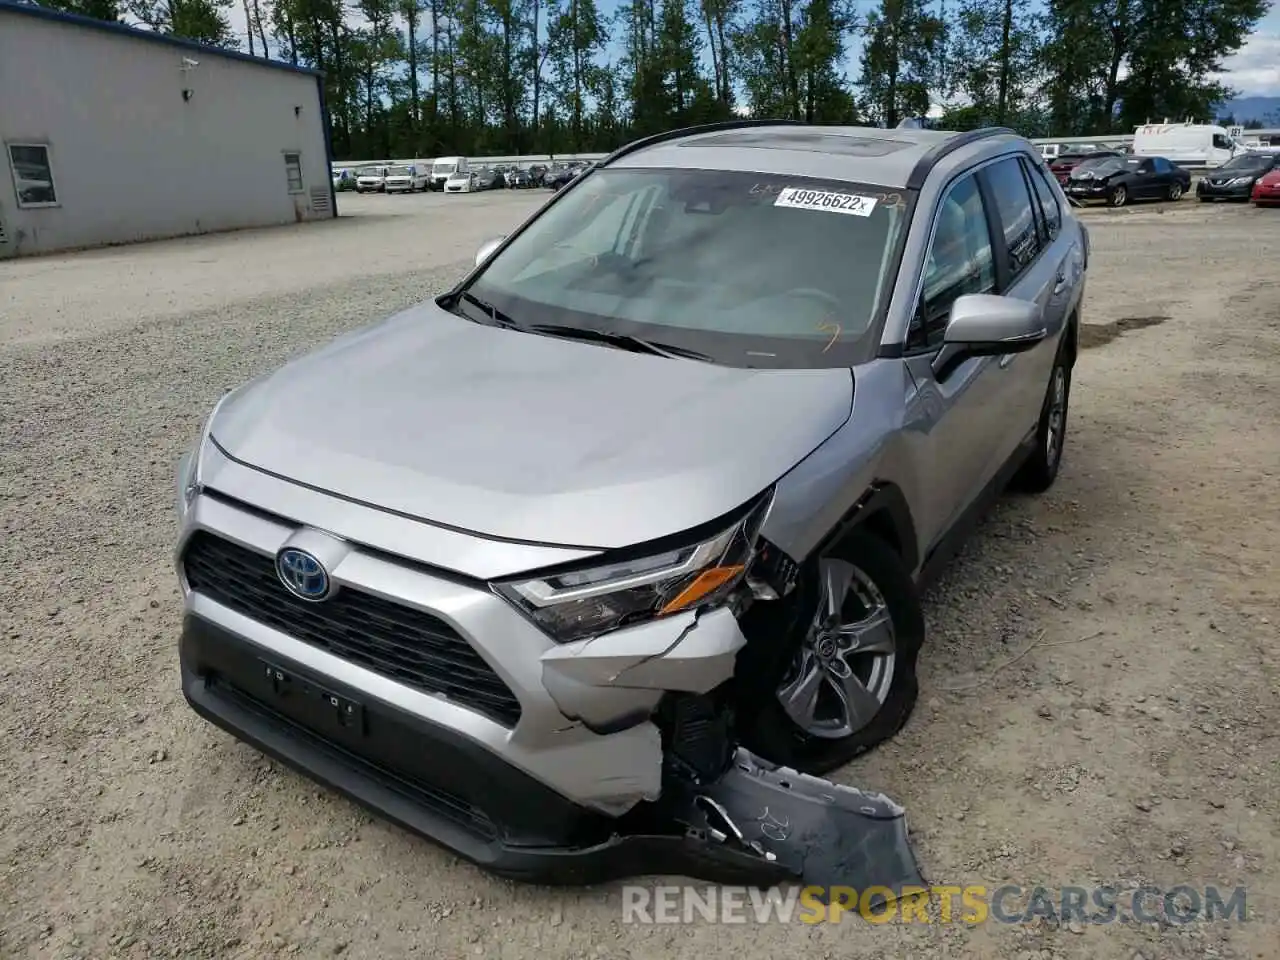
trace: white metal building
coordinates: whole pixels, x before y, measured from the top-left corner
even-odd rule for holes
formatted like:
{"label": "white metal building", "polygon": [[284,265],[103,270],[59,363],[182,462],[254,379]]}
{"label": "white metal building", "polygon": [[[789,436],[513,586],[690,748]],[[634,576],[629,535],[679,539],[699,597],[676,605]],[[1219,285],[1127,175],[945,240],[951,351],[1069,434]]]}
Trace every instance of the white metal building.
{"label": "white metal building", "polygon": [[331,217],[336,216],[322,82],[318,73],[128,27],[0,0],[0,217],[0,257]]}

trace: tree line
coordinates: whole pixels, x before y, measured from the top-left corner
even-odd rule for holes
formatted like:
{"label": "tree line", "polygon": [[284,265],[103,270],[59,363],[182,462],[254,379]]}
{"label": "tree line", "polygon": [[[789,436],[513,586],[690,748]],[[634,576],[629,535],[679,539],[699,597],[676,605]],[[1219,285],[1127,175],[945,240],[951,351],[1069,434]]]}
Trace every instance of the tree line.
{"label": "tree line", "polygon": [[[45,5],[323,70],[335,153],[340,158],[606,151],[640,135],[742,115],[891,126],[940,106],[943,129],[1006,125],[1032,138],[1126,132],[1148,120],[1208,118],[1234,93],[1216,77],[1269,8],[1270,0],[1046,0],[877,0],[870,9],[856,10],[853,0],[621,0],[607,12],[599,0],[37,0]],[[235,7],[248,25],[247,35],[236,35],[228,14]],[[860,39],[861,54],[850,72],[847,50]]]}

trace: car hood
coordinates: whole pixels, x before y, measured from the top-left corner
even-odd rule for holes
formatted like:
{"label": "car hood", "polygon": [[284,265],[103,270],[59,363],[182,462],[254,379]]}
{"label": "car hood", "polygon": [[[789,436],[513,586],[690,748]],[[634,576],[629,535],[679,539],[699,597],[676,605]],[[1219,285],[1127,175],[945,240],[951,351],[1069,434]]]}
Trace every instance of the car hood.
{"label": "car hood", "polygon": [[737,507],[778,479],[840,427],[850,416],[854,384],[850,370],[750,370],[642,354],[602,346],[511,331],[463,320],[430,302],[340,339],[248,386],[225,400],[210,430],[214,441],[233,459],[286,479],[410,517],[492,537],[548,544],[608,548],[643,542],[697,526]]}

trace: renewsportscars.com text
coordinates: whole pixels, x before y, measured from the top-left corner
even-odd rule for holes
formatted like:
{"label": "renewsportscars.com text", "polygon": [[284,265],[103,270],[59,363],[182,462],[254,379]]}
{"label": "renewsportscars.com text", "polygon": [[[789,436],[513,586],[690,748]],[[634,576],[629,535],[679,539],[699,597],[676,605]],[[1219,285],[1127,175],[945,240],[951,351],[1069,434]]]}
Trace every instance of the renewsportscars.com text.
{"label": "renewsportscars.com text", "polygon": [[1100,924],[1186,923],[1246,919],[1246,891],[1244,887],[1225,888],[1182,885],[1164,889],[1146,886],[1132,889],[1111,886],[1046,888],[1011,885],[907,887],[896,899],[888,888],[817,887],[813,886],[766,889],[729,886],[651,886],[629,885],[622,887],[623,922],[644,924],[717,923],[836,923],[848,917],[879,923],[1026,923],[1038,918],[1065,923]]}

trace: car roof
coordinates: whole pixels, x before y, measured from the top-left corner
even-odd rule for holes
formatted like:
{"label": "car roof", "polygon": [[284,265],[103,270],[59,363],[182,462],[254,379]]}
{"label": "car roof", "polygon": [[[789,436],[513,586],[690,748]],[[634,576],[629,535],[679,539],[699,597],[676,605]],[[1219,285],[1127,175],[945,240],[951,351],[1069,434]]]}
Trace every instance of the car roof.
{"label": "car roof", "polygon": [[979,139],[1021,140],[1012,131],[996,128],[964,133],[921,129],[812,125],[784,122],[740,121],[669,133],[631,144],[597,165],[603,167],[634,168],[695,168],[850,181],[900,188],[919,187],[931,168],[953,150]]}

